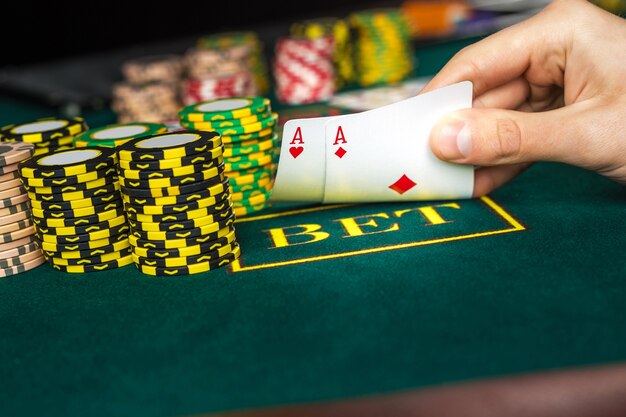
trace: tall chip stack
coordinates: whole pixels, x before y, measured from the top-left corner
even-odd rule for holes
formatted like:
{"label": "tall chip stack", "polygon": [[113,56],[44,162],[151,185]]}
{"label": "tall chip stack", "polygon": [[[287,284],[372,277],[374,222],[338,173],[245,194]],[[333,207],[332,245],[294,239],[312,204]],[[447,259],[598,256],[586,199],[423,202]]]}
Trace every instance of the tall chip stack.
{"label": "tall chip stack", "polygon": [[73,143],[75,148],[94,147],[117,147],[131,140],[166,132],[168,128],[165,124],[153,123],[128,123],[126,124],[114,124],[91,129],[75,137]]}
{"label": "tall chip stack", "polygon": [[132,260],[128,238],[129,227],[123,209],[116,173],[116,154],[114,148],[88,148],[63,151],[31,158],[19,164],[20,175],[29,197],[35,230],[36,243],[43,251],[45,258],[55,269],[70,273],[95,272],[112,269],[131,264]]}
{"label": "tall chip stack", "polygon": [[156,135],[131,141],[118,148],[118,167],[123,201],[131,229],[130,242],[136,267],[144,274],[170,276],[194,274],[213,270],[230,263],[240,257],[240,249],[235,237],[234,217],[228,180],[224,174],[223,147],[219,133],[189,130]]}
{"label": "tall chip stack", "polygon": [[3,142],[26,142],[34,144],[34,156],[37,156],[58,151],[72,149],[74,137],[89,129],[84,119],[79,117],[67,118],[43,118],[27,123],[8,125],[0,128],[0,140]]}
{"label": "tall chip stack", "polygon": [[113,86],[111,107],[118,116],[118,123],[145,122],[162,122],[175,120],[177,111],[180,107],[180,102],[178,88],[182,75],[183,66],[180,57],[173,55],[158,55],[139,58],[127,61],[121,69],[126,81],[117,83]]}
{"label": "tall chip stack", "polygon": [[27,143],[0,143],[0,278],[18,274],[37,267],[45,262],[43,255],[34,241],[34,230],[27,193],[20,180],[18,168],[19,162],[31,157],[34,151],[34,145]]}
{"label": "tall chip stack", "polygon": [[267,207],[276,168],[275,164],[279,148],[278,137],[275,131],[278,118],[277,114],[272,112],[269,99],[261,97],[248,98],[240,97],[210,101],[184,107],[179,113],[181,125],[189,129],[219,132],[223,145],[225,173],[229,180],[232,194],[233,209],[236,216],[240,217],[257,212]]}
{"label": "tall chip stack", "polygon": [[278,39],[275,48],[275,59],[273,64],[275,81],[275,89],[276,97],[283,103],[294,105],[327,101],[332,97],[335,91],[335,71],[333,61],[333,40],[331,36],[312,39],[297,37],[285,37]]}
{"label": "tall chip stack", "polygon": [[240,43],[223,46],[216,46],[208,49],[205,41],[205,47],[190,48],[186,53],[184,58],[188,78],[182,82],[181,92],[183,104],[187,105],[209,100],[239,96],[256,95],[258,91],[255,77],[250,64],[250,58],[253,53],[251,45],[244,43]]}
{"label": "tall chip stack", "polygon": [[382,85],[400,82],[412,74],[414,67],[414,55],[412,49],[411,36],[408,24],[400,9],[383,9],[367,10],[354,13],[349,16],[349,21],[354,33],[355,57],[355,65],[358,84],[364,87],[376,85]]}
{"label": "tall chip stack", "polygon": [[350,29],[346,20],[332,17],[313,19],[296,22],[290,28],[291,35],[299,37],[304,37],[308,39],[316,39],[329,36],[333,38],[333,62],[335,70],[335,86],[337,90],[347,86],[353,83],[355,79],[352,48],[350,36]]}
{"label": "tall chip stack", "polygon": [[269,81],[267,68],[264,56],[263,45],[256,33],[251,31],[244,31],[240,32],[226,32],[209,35],[201,37],[197,43],[198,47],[204,49],[219,49],[239,45],[247,45],[251,51],[248,63],[251,70],[254,75],[257,90],[258,94],[263,95],[269,92]]}

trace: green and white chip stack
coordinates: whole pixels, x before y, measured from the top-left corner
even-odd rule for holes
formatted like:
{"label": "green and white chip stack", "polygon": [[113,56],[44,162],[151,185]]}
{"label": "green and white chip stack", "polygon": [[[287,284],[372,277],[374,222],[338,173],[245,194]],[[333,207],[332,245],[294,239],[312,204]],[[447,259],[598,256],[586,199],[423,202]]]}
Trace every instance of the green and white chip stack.
{"label": "green and white chip stack", "polygon": [[237,218],[262,210],[268,206],[275,170],[277,156],[280,148],[275,130],[279,116],[272,112],[269,99],[261,97],[239,97],[202,102],[185,107],[179,113],[181,126],[190,129],[220,133],[224,148],[225,175],[229,178],[234,211]]}

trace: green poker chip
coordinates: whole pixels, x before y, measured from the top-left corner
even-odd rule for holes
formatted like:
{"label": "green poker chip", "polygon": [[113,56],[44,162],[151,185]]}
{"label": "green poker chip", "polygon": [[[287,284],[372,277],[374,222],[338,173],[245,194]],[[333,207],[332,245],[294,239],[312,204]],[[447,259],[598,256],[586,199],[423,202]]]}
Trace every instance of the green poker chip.
{"label": "green poker chip", "polygon": [[74,142],[74,147],[91,147],[95,146],[112,147],[116,147],[133,139],[146,137],[165,132],[167,131],[167,126],[163,124],[153,123],[130,123],[126,124],[113,124],[102,127],[91,129],[75,137]]}
{"label": "green poker chip", "polygon": [[261,120],[257,122],[245,125],[239,126],[235,126],[223,128],[216,128],[212,130],[214,130],[225,136],[240,135],[262,131],[269,128],[273,128],[276,124],[278,120],[278,113],[272,113],[270,117]]}
{"label": "green poker chip", "polygon": [[182,126],[188,129],[199,130],[224,129],[230,127],[247,125],[258,122],[271,116],[271,112],[264,112],[236,119],[196,122],[189,121],[183,118],[179,119]]}
{"label": "green poker chip", "polygon": [[270,100],[263,97],[241,97],[239,98],[232,98],[213,100],[194,104],[183,108],[179,113],[179,117],[190,122],[195,122],[216,121],[234,119],[238,119],[260,113],[264,113],[270,111]]}
{"label": "green poker chip", "polygon": [[278,136],[276,134],[268,139],[259,140],[255,141],[247,141],[245,145],[237,145],[231,144],[224,146],[223,153],[224,157],[242,156],[270,150],[277,145],[278,140]]}

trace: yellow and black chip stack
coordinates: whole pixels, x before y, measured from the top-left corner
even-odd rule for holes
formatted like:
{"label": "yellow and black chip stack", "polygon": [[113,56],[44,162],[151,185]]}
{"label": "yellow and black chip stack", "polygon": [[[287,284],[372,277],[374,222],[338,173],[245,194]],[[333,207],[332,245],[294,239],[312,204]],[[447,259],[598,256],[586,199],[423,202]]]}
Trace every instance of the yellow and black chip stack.
{"label": "yellow and black chip stack", "polygon": [[353,83],[355,79],[352,46],[350,36],[350,29],[347,21],[338,18],[330,17],[325,18],[305,20],[292,24],[290,31],[293,36],[297,36],[304,37],[308,39],[317,39],[329,36],[333,38],[333,62],[335,69],[335,86],[337,90]]}
{"label": "yellow and black chip stack", "polygon": [[167,132],[168,128],[165,124],[155,123],[127,123],[125,124],[114,124],[88,130],[74,138],[74,147],[78,148],[91,147],[117,147],[133,139],[145,137],[161,133]]}
{"label": "yellow and black chip stack", "polygon": [[118,148],[118,167],[123,201],[131,229],[130,242],[133,249],[133,259],[138,269],[145,274],[171,276],[201,273],[229,264],[240,256],[240,249],[235,237],[234,217],[228,180],[224,174],[223,146],[220,136],[216,132],[184,131],[156,135],[131,141]]}
{"label": "yellow and black chip stack", "polygon": [[14,124],[5,126],[0,129],[0,140],[3,142],[25,142],[32,143],[35,147],[34,156],[42,155],[53,152],[72,149],[73,140],[78,135],[86,131],[88,127],[84,119],[79,117],[67,118],[51,118],[38,119],[29,123]]}
{"label": "yellow and black chip stack", "polygon": [[272,187],[276,160],[279,149],[278,138],[275,131],[278,115],[272,112],[269,99],[261,97],[235,98],[209,101],[185,107],[179,112],[180,124],[189,129],[219,132],[223,143],[225,172],[230,182],[234,212],[239,217],[262,210],[267,206]]}
{"label": "yellow and black chip stack", "polygon": [[414,68],[414,57],[411,36],[408,23],[400,9],[391,8],[360,11],[350,15],[349,21],[354,34],[356,80],[363,87],[382,84],[389,84],[399,82],[411,75]]}
{"label": "yellow and black chip stack", "polygon": [[19,162],[32,156],[34,149],[33,144],[21,143],[0,143],[0,277],[5,277],[17,274],[35,268],[45,262],[41,252],[34,241],[34,230],[27,193],[20,180],[18,168]]}
{"label": "yellow and black chip stack", "polygon": [[70,273],[80,273],[101,271],[116,268],[133,263],[128,236],[129,228],[123,209],[116,173],[116,154],[113,148],[88,148],[62,151],[31,158],[19,164],[20,175],[30,200],[37,244],[43,251],[44,256],[54,269]]}

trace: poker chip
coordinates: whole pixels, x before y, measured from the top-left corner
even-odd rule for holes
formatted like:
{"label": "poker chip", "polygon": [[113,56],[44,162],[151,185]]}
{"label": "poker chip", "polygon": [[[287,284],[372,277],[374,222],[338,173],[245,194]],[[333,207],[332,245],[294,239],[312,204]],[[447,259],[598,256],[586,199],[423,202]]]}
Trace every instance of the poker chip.
{"label": "poker chip", "polygon": [[[219,132],[189,130],[180,132],[159,134],[125,143],[118,150],[118,171],[124,207],[129,219],[129,241],[132,248],[162,248],[167,242],[184,240],[185,244],[198,245],[224,236],[215,236],[224,228],[233,229],[234,217],[231,205],[229,181],[224,174],[223,147]],[[135,264],[143,271],[142,257],[133,249],[131,253]],[[195,255],[207,259],[215,249],[207,248],[207,252]],[[222,250],[225,256],[234,251],[234,247]],[[185,215],[194,211],[193,215]]]}
{"label": "poker chip", "polygon": [[248,71],[242,71],[231,74],[219,76],[205,76],[202,78],[191,78],[187,79],[182,82],[182,99],[183,105],[187,105],[214,99],[253,95],[257,94],[256,86],[254,83],[254,75]]}
{"label": "poker chip", "polygon": [[173,276],[206,272],[229,264],[239,258],[241,251],[239,245],[233,245],[234,249],[222,257],[210,261],[193,264],[194,265],[175,267],[158,267],[135,263],[138,269],[145,274],[161,276]]}
{"label": "poker chip", "polygon": [[88,149],[79,149],[59,152],[49,155],[45,155],[31,158],[21,163],[19,166],[21,176],[27,178],[39,178],[62,177],[84,174],[89,172],[107,168],[114,165],[116,161],[116,154],[113,149],[99,148],[92,148]]}
{"label": "poker chip", "polygon": [[246,185],[245,189],[238,188],[235,192],[231,187],[232,201],[249,207],[244,214],[261,210],[267,206],[267,198],[262,202],[250,202],[250,197],[269,192],[272,186],[276,154],[280,146],[275,130],[278,118],[277,113],[272,113],[270,101],[262,97],[248,97],[209,101],[186,107],[179,112],[181,125],[204,129],[219,133],[222,141],[224,168],[230,187]]}
{"label": "poker chip", "polygon": [[172,81],[168,79],[164,81],[153,81],[135,84],[137,83],[126,81],[116,83],[113,87],[112,93],[111,108],[118,116],[117,122],[121,124],[145,122],[156,123],[160,123],[167,120],[172,120],[177,118],[177,112],[181,106],[178,91],[178,81]]}
{"label": "poker chip", "polygon": [[0,128],[0,139],[4,142],[15,142],[42,143],[47,147],[61,139],[74,136],[88,129],[86,123],[80,116],[74,118],[43,118],[28,123],[9,125]]}
{"label": "poker chip", "polygon": [[149,197],[150,198],[172,196],[178,196],[196,193],[209,188],[225,181],[224,175],[220,173],[220,175],[207,180],[190,183],[184,185],[161,188],[154,188],[150,189],[142,188],[122,188],[123,193],[129,197],[142,198]]}
{"label": "poker chip", "polygon": [[129,265],[133,263],[132,256],[128,255],[121,258],[110,261],[103,263],[98,264],[82,265],[62,265],[51,263],[53,268],[63,272],[72,273],[79,273],[100,272],[105,270],[109,270]]}
{"label": "poker chip", "polygon": [[91,129],[77,136],[73,140],[73,144],[76,148],[97,146],[104,147],[116,147],[134,139],[140,138],[169,131],[165,124],[149,123],[127,123],[125,124],[115,124],[97,128]]}
{"label": "poker chip", "polygon": [[171,258],[177,258],[201,255],[204,253],[210,253],[234,242],[235,240],[235,232],[231,228],[226,230],[231,230],[222,237],[201,244],[186,246],[178,248],[166,249],[149,249],[137,246],[134,247],[134,255],[144,258],[162,259]]}
{"label": "poker chip", "polygon": [[[91,147],[62,151],[57,151],[40,157],[36,156],[20,163],[18,168],[23,181],[28,191],[27,196],[30,201],[32,220],[32,230],[37,247],[44,252],[43,259],[57,269],[67,272],[93,272],[101,269],[85,267],[107,264],[105,270],[128,264],[129,253],[120,253],[121,249],[129,247],[128,236],[130,230],[123,208],[116,166],[117,156],[115,149],[106,147]],[[65,254],[100,248],[98,253],[91,256],[83,256],[81,262],[58,261],[58,259],[69,259],[72,255]]]}
{"label": "poker chip", "polygon": [[231,225],[212,233],[197,237],[162,240],[147,240],[139,238],[133,235],[129,236],[129,240],[132,246],[147,249],[156,249],[160,250],[165,249],[177,249],[207,244],[222,238],[235,231],[234,227]]}
{"label": "poker chip", "polygon": [[123,233],[112,237],[83,242],[71,243],[64,243],[66,244],[41,241],[36,241],[39,247],[43,250],[49,252],[56,252],[58,257],[72,257],[74,252],[94,250],[106,251],[101,254],[118,251],[130,245],[129,240],[129,234]]}
{"label": "poker chip", "polygon": [[111,252],[101,255],[91,257],[71,258],[57,258],[46,252],[44,252],[44,258],[53,265],[65,266],[78,265],[96,265],[110,262],[127,257],[127,256],[131,255],[132,251],[130,247],[116,252]]}
{"label": "poker chip", "polygon": [[367,86],[396,83],[408,77],[413,73],[414,65],[414,55],[412,49],[411,36],[409,26],[400,9],[389,8],[359,11],[349,16],[350,25],[354,34],[354,48],[356,79],[360,86]]}
{"label": "poker chip", "polygon": [[40,256],[33,259],[25,261],[20,260],[17,262],[23,262],[16,265],[3,268],[0,268],[0,277],[6,277],[28,271],[37,267],[43,264],[45,260],[43,256]]}
{"label": "poker chip", "polygon": [[269,81],[267,67],[264,60],[264,56],[263,45],[255,32],[247,31],[241,32],[226,32],[209,35],[200,38],[197,42],[197,47],[204,49],[217,49],[240,45],[245,45],[249,51],[247,66],[254,76],[255,80],[255,85],[259,94],[266,94],[269,90]]}
{"label": "poker chip", "polygon": [[[51,251],[44,251],[44,254],[55,259],[70,259],[93,258],[98,257],[104,262],[106,262],[105,257],[108,255],[123,252],[128,252],[131,248],[128,239],[125,239],[114,243],[94,248],[90,248],[81,250],[67,250],[59,252]],[[44,243],[44,245],[49,245],[52,247],[60,247],[57,245]],[[63,247],[72,247],[77,245],[66,245]],[[111,256],[112,257],[108,260],[115,259],[115,256]]]}
{"label": "poker chip", "polygon": [[179,56],[173,55],[155,55],[136,58],[125,62],[122,67],[122,72],[125,78],[130,82],[138,85],[151,82],[176,82],[181,78],[183,70],[183,64]]}
{"label": "poker chip", "polygon": [[133,254],[133,261],[139,266],[147,266],[164,268],[175,267],[186,267],[219,260],[239,249],[239,246],[236,242],[227,244],[208,252],[204,252],[197,255],[193,255],[177,257],[151,258],[144,257]]}
{"label": "poker chip", "polygon": [[352,84],[355,79],[355,75],[353,59],[352,43],[349,24],[346,20],[332,17],[313,19],[296,22],[291,25],[290,31],[291,35],[308,39],[317,39],[327,37],[331,37],[333,41],[332,60],[334,66],[335,80],[335,87],[338,89]]}
{"label": "poker chip", "polygon": [[279,38],[275,48],[275,58],[273,63],[275,83],[275,94],[279,101],[287,104],[296,105],[328,101],[335,92],[335,70],[332,57],[334,39],[330,36],[326,36],[312,39],[292,36]]}
{"label": "poker chip", "polygon": [[179,113],[180,120],[189,122],[218,121],[245,118],[257,114],[270,112],[270,100],[262,97],[238,97],[236,98],[208,101],[184,107]]}
{"label": "poker chip", "polygon": [[210,163],[215,166],[220,165],[223,161],[220,148],[210,150],[210,152],[203,152],[187,156],[180,158],[160,159],[141,161],[119,160],[119,167],[122,169],[137,170],[159,170],[177,168],[197,164],[205,164]]}
{"label": "poker chip", "polygon": [[203,152],[210,152],[213,156],[212,160],[221,154],[221,142],[219,134],[215,132],[186,131],[184,132],[176,132],[157,135],[151,137],[130,142],[120,147],[118,153],[120,160],[134,161],[138,161],[142,162],[152,160],[180,158]]}
{"label": "poker chip", "polygon": [[14,125],[13,132],[10,127],[2,128],[2,133],[12,131],[15,136],[9,140],[14,139],[18,142],[0,142],[0,149],[0,194],[0,277],[5,277],[23,272],[32,269],[41,264],[42,260],[42,254],[33,242],[34,229],[27,192],[19,176],[18,166],[21,161],[29,158],[34,154],[35,144],[22,142],[19,135],[37,131],[27,126],[21,129],[22,125]]}

